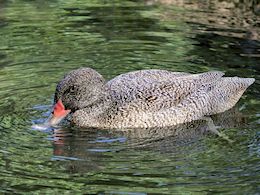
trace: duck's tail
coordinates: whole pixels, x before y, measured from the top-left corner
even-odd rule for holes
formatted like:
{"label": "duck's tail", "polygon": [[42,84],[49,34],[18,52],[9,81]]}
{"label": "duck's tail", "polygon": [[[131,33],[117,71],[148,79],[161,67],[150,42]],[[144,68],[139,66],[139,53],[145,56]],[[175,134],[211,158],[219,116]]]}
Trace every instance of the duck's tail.
{"label": "duck's tail", "polygon": [[208,115],[210,115],[218,113],[223,112],[231,108],[238,102],[240,98],[248,87],[252,84],[254,83],[255,79],[253,78],[249,78],[229,77],[223,77],[217,81],[213,87],[211,85],[209,88],[209,94],[211,97],[211,108],[208,113]]}

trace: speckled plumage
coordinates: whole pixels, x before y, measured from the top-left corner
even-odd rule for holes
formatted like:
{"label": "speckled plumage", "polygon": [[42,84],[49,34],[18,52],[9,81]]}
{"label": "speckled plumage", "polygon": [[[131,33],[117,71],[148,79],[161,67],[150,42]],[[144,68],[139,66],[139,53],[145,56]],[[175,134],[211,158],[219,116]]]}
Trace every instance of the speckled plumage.
{"label": "speckled plumage", "polygon": [[60,98],[67,109],[72,109],[72,122],[78,126],[83,127],[114,128],[136,128],[159,127],[171,126],[200,119],[205,116],[223,112],[234,106],[248,86],[254,82],[254,78],[223,77],[223,72],[215,71],[198,74],[192,74],[180,72],[172,72],[164,70],[146,70],[136,71],[120,75],[107,82],[103,78],[99,73],[92,69],[88,68],[82,68],[69,72],[57,86],[55,96],[54,103]]}

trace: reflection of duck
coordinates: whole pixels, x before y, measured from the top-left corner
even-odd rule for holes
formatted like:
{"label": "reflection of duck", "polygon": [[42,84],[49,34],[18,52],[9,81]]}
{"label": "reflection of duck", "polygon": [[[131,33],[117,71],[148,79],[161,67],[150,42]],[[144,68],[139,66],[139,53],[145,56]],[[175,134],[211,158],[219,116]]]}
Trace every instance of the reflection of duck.
{"label": "reflection of duck", "polygon": [[234,106],[248,86],[254,82],[253,78],[224,77],[222,72],[215,71],[198,74],[191,74],[179,72],[173,72],[162,70],[144,70],[132,72],[120,75],[107,82],[103,78],[99,73],[92,69],[88,68],[82,68],[69,72],[59,84],[56,89],[55,98],[54,114],[49,123],[54,126],[71,111],[72,113],[72,122],[81,127],[116,128],[130,128],[165,127],[188,122],[202,118],[204,116],[219,113],[229,109]]}
{"label": "reflection of duck", "polygon": [[[53,146],[54,159],[61,160],[70,160],[67,162],[68,168],[71,172],[91,172],[106,166],[109,161],[114,162],[114,152],[111,157],[111,152],[119,151],[120,161],[122,160],[121,155],[125,153],[120,151],[128,150],[126,151],[128,161],[131,151],[144,150],[152,152],[160,151],[160,153],[170,153],[178,155],[184,153],[189,154],[190,147],[184,147],[186,146],[190,146],[200,140],[208,135],[211,135],[211,129],[209,129],[208,123],[204,120],[197,120],[191,122],[169,127],[147,128],[139,128],[129,129],[124,131],[120,130],[102,130],[96,131],[96,129],[86,128],[81,131],[73,131],[70,129],[63,128],[58,130],[55,130]],[[221,128],[227,128],[242,127],[246,124],[245,119],[241,113],[235,107],[225,112],[212,116],[213,122]]]}

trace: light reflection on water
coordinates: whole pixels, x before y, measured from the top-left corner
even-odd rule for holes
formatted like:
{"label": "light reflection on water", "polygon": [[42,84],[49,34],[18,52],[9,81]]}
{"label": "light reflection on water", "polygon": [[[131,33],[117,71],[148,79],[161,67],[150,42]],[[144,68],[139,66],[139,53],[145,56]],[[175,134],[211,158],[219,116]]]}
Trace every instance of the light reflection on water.
{"label": "light reflection on water", "polygon": [[[0,7],[0,144],[0,193],[96,193],[127,194],[134,193],[197,194],[219,193],[254,194],[259,191],[259,114],[259,32],[257,12],[259,6],[250,1],[246,4],[221,1],[217,3],[208,0],[206,4],[199,1],[185,4],[178,1],[126,1],[124,5],[116,0],[102,4],[96,1],[53,1],[38,1],[32,2],[18,0],[1,2]],[[113,130],[79,129],[70,126],[65,122],[62,127],[41,132],[31,129],[32,123],[42,123],[49,115],[56,83],[66,72],[82,66],[88,66],[96,69],[108,79],[125,72],[141,69],[156,68],[178,71],[198,72],[210,70],[222,70],[227,75],[256,78],[256,83],[249,89],[235,108],[227,112],[213,117],[214,122],[221,127],[221,131],[235,141],[231,144],[209,132],[206,122],[200,121],[169,128],[135,129],[127,131]]]}

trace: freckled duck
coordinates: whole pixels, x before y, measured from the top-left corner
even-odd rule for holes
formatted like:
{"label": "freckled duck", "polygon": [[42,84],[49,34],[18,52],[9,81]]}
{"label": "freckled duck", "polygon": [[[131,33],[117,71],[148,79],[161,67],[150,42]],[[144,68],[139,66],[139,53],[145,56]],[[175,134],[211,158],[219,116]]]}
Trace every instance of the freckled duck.
{"label": "freckled duck", "polygon": [[55,94],[54,101],[54,108],[52,116],[47,123],[53,126],[57,124],[70,113],[72,123],[80,127],[115,128],[133,128],[164,127],[184,123],[200,119],[206,116],[226,111],[235,105],[244,92],[256,79],[251,78],[223,77],[223,73],[218,71],[214,71],[197,74],[192,74],[180,72],[172,72],[164,70],[143,70],[131,72],[117,76],[111,80],[106,82],[102,76],[96,71],[90,68],[81,68],[70,72],[58,83]]}

